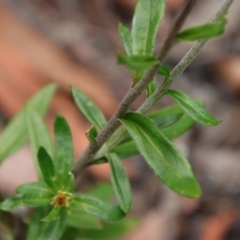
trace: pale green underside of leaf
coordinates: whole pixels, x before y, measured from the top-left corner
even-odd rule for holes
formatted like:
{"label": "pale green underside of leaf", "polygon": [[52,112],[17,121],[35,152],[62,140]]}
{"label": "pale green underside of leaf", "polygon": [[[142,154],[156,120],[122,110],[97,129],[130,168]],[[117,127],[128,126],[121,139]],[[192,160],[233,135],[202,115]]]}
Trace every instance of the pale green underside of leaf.
{"label": "pale green underside of leaf", "polygon": [[147,54],[152,55],[153,51],[153,47],[155,39],[156,33],[158,29],[160,22],[164,14],[165,6],[165,0],[138,0],[135,9],[132,25],[132,54],[135,55]]}
{"label": "pale green underside of leaf", "polygon": [[185,158],[175,146],[164,136],[153,122],[144,116],[140,114],[136,113],[127,113],[121,121],[124,125],[135,143],[138,149],[141,154],[145,159],[151,168],[160,179],[166,185],[174,191],[182,195],[194,198],[198,198],[201,194],[201,190],[198,183],[195,178],[193,174],[190,166],[188,162]]}
{"label": "pale green underside of leaf", "polygon": [[[0,163],[7,157],[16,151],[27,141],[28,137],[27,128],[26,126],[24,113],[25,109],[21,109],[18,113],[9,123],[2,133],[1,132],[0,141]],[[28,106],[34,109],[42,116],[44,115],[49,105],[53,95],[56,89],[55,85],[47,85],[47,86],[43,88],[32,97],[31,99],[27,101],[26,106]]]}
{"label": "pale green underside of leaf", "polygon": [[189,96],[182,92],[175,90],[168,90],[166,94],[167,94],[174,98],[179,105],[184,109],[184,111],[196,121],[206,126],[213,126],[218,125],[221,121],[215,118],[196,101]]}

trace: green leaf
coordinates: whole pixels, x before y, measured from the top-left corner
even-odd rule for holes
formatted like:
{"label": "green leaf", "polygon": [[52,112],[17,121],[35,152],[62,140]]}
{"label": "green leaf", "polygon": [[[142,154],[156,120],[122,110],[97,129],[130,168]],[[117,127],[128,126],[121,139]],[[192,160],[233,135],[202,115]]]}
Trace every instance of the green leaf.
{"label": "green leaf", "polygon": [[132,203],[132,197],[131,188],[128,177],[122,164],[121,159],[114,153],[108,153],[107,156],[111,169],[111,180],[117,197],[120,204],[121,209],[126,213],[129,211]]}
{"label": "green leaf", "polygon": [[17,193],[22,194],[32,194],[30,193],[38,194],[42,194],[40,193],[44,194],[51,193],[49,189],[45,183],[41,182],[32,182],[34,183],[24,184],[19,186],[16,190]]}
{"label": "green leaf", "polygon": [[99,183],[95,185],[87,192],[87,193],[92,196],[97,198],[103,201],[110,201],[110,200],[114,195],[114,191],[111,183]]}
{"label": "green leaf", "polygon": [[146,117],[142,115],[137,113],[132,113],[130,112],[125,115],[124,119],[119,119],[124,125],[135,143],[139,151],[154,172],[162,182],[174,191],[180,194],[188,197],[197,198],[201,195],[201,190],[198,183],[193,174],[190,166],[188,162],[185,158],[175,146],[162,134],[154,123]]}
{"label": "green leaf", "polygon": [[[190,129],[194,124],[195,122],[191,117],[186,114],[179,114],[181,115],[176,115],[176,117],[172,116],[173,117],[169,117],[169,123],[173,122],[174,120],[179,119],[177,116],[182,116],[179,121],[175,121],[175,123],[174,124],[167,127],[164,126],[164,121],[152,119],[157,126],[161,129],[162,129],[162,133],[170,140],[172,140],[180,136]],[[126,158],[139,154],[139,152],[134,143],[131,139],[126,140],[128,141],[124,141],[117,146],[111,151],[115,153],[122,159]],[[102,162],[107,162],[103,158]],[[161,128],[164,127],[163,129]]]}
{"label": "green leaf", "polygon": [[[2,133],[0,137],[0,163],[6,158],[13,153],[19,149],[27,140],[28,135],[27,132],[27,128],[26,126],[24,113],[25,109],[23,107],[23,109],[19,111],[17,115],[12,119]],[[49,105],[56,88],[55,85],[47,85],[47,86],[43,88],[38,92],[29,100],[27,101],[26,105],[34,109],[42,116],[44,115]]]}
{"label": "green leaf", "polygon": [[147,114],[147,117],[151,119],[158,127],[158,128],[163,129],[173,125],[174,124],[180,120],[184,113],[184,111],[178,106],[173,106],[169,107]]}
{"label": "green leaf", "polygon": [[78,236],[82,236],[79,238],[76,239],[78,240],[108,240],[123,239],[120,237],[125,237],[123,236],[132,230],[136,227],[138,222],[136,219],[132,218],[125,218],[119,222],[110,224],[106,223],[102,229],[98,230],[93,230],[95,229],[89,230],[80,230]]}
{"label": "green leaf", "polygon": [[10,211],[17,207],[17,206],[22,205],[22,201],[23,195],[20,194],[6,199],[4,201],[0,203],[0,209],[4,211]]}
{"label": "green leaf", "polygon": [[135,10],[132,25],[132,51],[133,55],[152,55],[153,51],[153,47],[155,39],[156,33],[158,29],[160,22],[164,14],[165,6],[165,0],[138,0]]}
{"label": "green leaf", "polygon": [[2,202],[0,204],[0,209],[6,211],[10,211],[17,207],[21,205],[34,206],[36,207],[45,205],[50,204],[52,197],[52,195],[48,193],[33,193],[29,194],[19,194],[15,196],[8,198]]}
{"label": "green leaf", "polygon": [[120,64],[124,65],[128,67],[133,70],[145,70],[154,65],[158,64],[158,60],[156,60],[153,56],[147,55],[140,55],[126,56],[122,55],[124,54],[118,53],[117,59],[117,63]]}
{"label": "green leaf", "polygon": [[121,220],[125,215],[125,214],[121,209],[120,207],[108,204],[101,201],[97,199],[90,197],[90,196],[75,194],[71,202],[71,207],[75,206],[74,207],[73,210],[75,208],[83,210],[87,213],[88,213],[104,221],[110,221],[108,222]]}
{"label": "green leaf", "polygon": [[49,207],[40,207],[35,210],[30,219],[30,223],[28,227],[27,237],[26,240],[29,240],[38,239],[38,238],[42,231],[46,226],[48,223],[39,221],[47,214],[48,208]]}
{"label": "green leaf", "polygon": [[71,88],[73,97],[75,102],[79,109],[89,121],[90,122],[97,128],[100,130],[103,129],[106,124],[106,120],[104,116],[98,107],[90,100],[88,96],[81,91],[76,88],[72,87]]}
{"label": "green leaf", "polygon": [[73,172],[69,172],[68,174],[69,176],[65,190],[65,191],[70,193],[73,192],[75,185],[75,179],[73,174],[71,173]]}
{"label": "green leaf", "polygon": [[63,234],[64,233],[66,224],[65,225],[66,218],[66,214],[63,212],[59,218],[56,221],[48,222],[48,224],[45,224],[43,230],[41,231],[41,235],[36,239],[38,240],[59,240]]}
{"label": "green leaf", "polygon": [[64,208],[62,207],[53,207],[49,214],[45,217],[42,219],[41,220],[41,221],[48,222],[53,221],[59,218],[63,212],[64,210]]}
{"label": "green leaf", "polygon": [[192,41],[204,39],[208,39],[220,36],[221,35],[224,33],[224,29],[226,24],[226,20],[222,18],[221,19],[215,22],[202,25],[193,27],[185,30],[178,34],[176,37],[178,40],[187,41]]}
{"label": "green leaf", "polygon": [[119,31],[122,42],[125,50],[127,54],[127,55],[131,55],[132,53],[132,46],[131,31],[125,26],[121,23],[119,23]]}
{"label": "green leaf", "polygon": [[129,140],[129,141],[122,143],[114,148],[115,149],[111,150],[119,156],[119,158],[123,159],[126,158],[139,154],[139,152],[137,148],[136,147],[136,146],[132,140]]}
{"label": "green leaf", "polygon": [[[168,139],[172,140],[184,133],[187,130],[194,124],[194,121],[190,117],[183,115],[184,113],[183,109],[178,105],[172,105],[174,106],[167,107],[147,114],[147,117],[151,119],[158,127],[160,130],[161,128],[165,135]],[[125,140],[117,146],[111,151],[115,152],[120,158],[125,158],[133,156],[139,154],[139,153],[133,141],[132,140],[127,138],[126,140]]]}
{"label": "green leaf", "polygon": [[40,146],[44,147],[48,152],[51,157],[53,156],[53,150],[52,143],[49,132],[42,118],[37,112],[30,108],[28,106],[25,110],[25,118],[27,126],[28,133],[34,158],[35,160],[35,164],[38,174],[39,178],[41,178],[41,173],[38,167],[37,158],[37,153]]}
{"label": "green leaf", "polygon": [[56,180],[55,176],[54,167],[51,157],[49,155],[43,147],[40,147],[38,153],[37,158],[38,156],[38,161],[39,165],[42,175],[44,181],[48,187],[54,191],[55,189],[56,191]]}
{"label": "green leaf", "polygon": [[162,131],[166,137],[170,140],[174,140],[176,138],[180,136],[189,130],[195,123],[195,122],[191,117],[186,114],[183,114],[183,115],[179,121],[178,121],[174,124],[170,126],[163,129],[162,130]]}
{"label": "green leaf", "polygon": [[96,126],[92,126],[86,133],[85,131],[85,134],[87,137],[90,143],[94,145],[96,144],[97,130],[95,127]]}
{"label": "green leaf", "polygon": [[176,90],[168,90],[166,94],[167,94],[174,98],[177,102],[184,110],[187,114],[188,114],[196,121],[206,126],[213,126],[218,125],[221,121],[215,118],[208,112],[196,101],[184,93]]}
{"label": "green leaf", "polygon": [[68,175],[72,168],[73,162],[73,146],[71,132],[69,127],[66,121],[63,117],[59,116],[57,116],[54,126],[55,138],[55,153],[56,157],[55,162],[56,176],[58,183],[59,188],[64,188],[67,182],[69,175]]}
{"label": "green leaf", "polygon": [[159,70],[158,69],[158,74],[166,77],[169,77],[170,73],[170,72],[167,66],[163,65],[162,64]]}
{"label": "green leaf", "polygon": [[32,193],[30,194],[24,194],[22,198],[22,203],[23,205],[37,207],[49,205],[51,203],[53,195],[51,194],[53,193]]}
{"label": "green leaf", "polygon": [[76,210],[78,209],[73,209],[75,210],[70,212],[72,213],[68,214],[67,221],[67,225],[75,228],[92,229],[100,229],[102,228],[102,224],[99,221],[99,220],[92,216],[82,211]]}
{"label": "green leaf", "polygon": [[157,87],[156,79],[152,80],[154,81],[151,81],[147,88],[147,97],[150,97],[156,89]]}

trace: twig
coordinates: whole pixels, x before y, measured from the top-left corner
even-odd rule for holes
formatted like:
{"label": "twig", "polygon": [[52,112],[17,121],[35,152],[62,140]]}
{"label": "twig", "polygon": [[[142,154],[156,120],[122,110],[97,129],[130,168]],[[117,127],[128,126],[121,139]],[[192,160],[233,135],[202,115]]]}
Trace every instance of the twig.
{"label": "twig", "polygon": [[170,29],[168,34],[166,36],[160,49],[160,51],[157,57],[157,58],[161,63],[165,58],[172,45],[174,39],[177,33],[178,33],[186,19],[193,7],[197,0],[187,0],[179,11]]}
{"label": "twig", "polygon": [[[144,114],[151,109],[152,106],[163,96],[170,86],[182,73],[196,57],[198,53],[202,48],[208,40],[208,39],[204,40],[196,41],[196,42],[185,55],[182,59],[177,65],[171,72],[169,77],[165,78],[164,81],[159,87],[143,104],[138,110],[137,112]],[[118,130],[118,131],[111,140],[111,141],[108,145],[108,150],[112,149],[116,146],[124,139],[126,131],[124,128],[123,128]],[[225,0],[216,15],[212,18],[211,22],[213,22],[217,20],[219,16],[221,16],[226,13],[233,2],[233,0]],[[95,157],[99,158],[103,156],[107,149],[103,149],[103,151],[100,151],[98,155]]]}
{"label": "twig", "polygon": [[[148,85],[156,74],[160,66],[160,63],[150,68],[141,80],[132,88],[128,92],[123,99],[115,113],[109,121],[105,128],[101,131],[96,139],[96,144],[94,145],[90,144],[84,152],[80,157],[74,166],[73,173],[75,177],[80,174],[83,169],[90,163],[96,153],[103,145],[117,128],[120,124],[118,119],[124,116],[133,102],[141,93]],[[191,9],[188,5],[192,6],[192,2],[195,2],[195,0],[187,0],[178,17],[165,40],[161,48],[170,48],[175,35],[179,30]],[[160,60],[164,58],[165,51],[162,49],[158,57]]]}
{"label": "twig", "polygon": [[[201,40],[196,42],[191,48],[177,65],[171,72],[169,77],[165,78],[164,82],[160,85],[158,89],[150,96],[138,110],[138,112],[142,113],[146,113],[164,94],[175,80],[176,78],[180,76],[183,72],[195,58],[196,57],[198,53],[209,39],[205,39],[207,40]],[[224,2],[217,13],[210,22],[213,22],[217,20],[219,16],[221,16],[226,13],[233,2],[235,0],[225,0]]]}
{"label": "twig", "polygon": [[[97,152],[103,145],[117,128],[120,124],[118,119],[124,116],[132,103],[141,93],[147,86],[151,81],[159,69],[160,63],[150,68],[145,75],[142,80],[137,83],[134,87],[130,89],[123,99],[115,113],[109,121],[105,128],[101,131],[96,139],[96,144],[94,145],[90,144],[84,152],[80,157],[76,163],[73,170],[73,174],[77,177],[83,170],[92,160],[94,156]],[[165,79],[165,80],[158,90],[147,100],[138,111],[143,113],[149,110],[163,95],[168,88],[171,84],[185,69],[196,56],[207,40],[206,40],[196,42],[194,45],[175,68],[172,70],[170,77]],[[178,31],[177,26],[180,28],[182,24],[175,23],[168,34],[173,36],[168,36],[165,41],[169,42],[162,45],[164,47],[170,47],[175,36],[173,33],[172,29],[174,29],[175,35]],[[214,19],[216,19],[221,14],[226,13],[231,4],[232,4],[233,0],[225,0],[219,11]],[[161,49],[158,59],[164,58],[165,53]],[[182,14],[188,15],[190,9],[187,3],[184,7],[188,7],[188,12],[182,10]],[[179,16],[178,21],[186,19]],[[187,2],[192,2],[191,0]]]}

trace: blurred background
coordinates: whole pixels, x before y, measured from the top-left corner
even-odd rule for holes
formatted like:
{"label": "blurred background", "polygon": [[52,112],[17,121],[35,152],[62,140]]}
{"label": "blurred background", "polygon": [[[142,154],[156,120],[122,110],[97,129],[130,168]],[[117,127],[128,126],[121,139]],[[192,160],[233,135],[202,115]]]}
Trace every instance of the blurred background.
{"label": "blurred background", "polygon": [[[48,83],[57,83],[58,89],[45,119],[51,130],[56,113],[64,115],[69,122],[73,135],[76,159],[88,144],[84,132],[91,126],[74,105],[69,88],[72,85],[82,90],[94,100],[108,118],[113,114],[118,104],[131,85],[130,70],[116,64],[116,53],[123,49],[118,32],[119,21],[130,27],[136,0],[34,0],[0,0],[0,131],[33,94]],[[235,1],[230,9],[226,31],[223,37],[211,40],[204,48],[196,59],[172,87],[186,92],[192,97],[205,100],[207,109],[223,122],[217,127],[203,127],[197,124],[186,134],[174,141],[180,150],[187,156],[202,187],[203,195],[200,199],[194,200],[179,196],[164,187],[148,168],[140,156],[124,162],[133,187],[133,206],[130,214],[139,219],[136,227],[120,239],[129,240],[197,240],[240,240],[240,97],[240,33],[239,29],[240,15],[240,1]],[[5,161],[0,168],[0,191],[10,196],[19,184],[34,181],[36,177],[29,146],[25,146]],[[198,1],[188,18],[184,27],[205,23],[216,13],[222,1],[216,0]],[[158,50],[162,39],[183,1],[167,0],[167,10],[157,37],[156,51]],[[95,183],[109,180],[109,172],[107,164],[87,169],[84,189]],[[171,69],[176,65],[190,47],[190,43],[182,43],[173,47],[164,63]],[[165,96],[157,106],[162,108],[172,102]],[[144,94],[133,104],[132,109],[136,109],[144,100]],[[163,80],[158,78],[159,83]]]}

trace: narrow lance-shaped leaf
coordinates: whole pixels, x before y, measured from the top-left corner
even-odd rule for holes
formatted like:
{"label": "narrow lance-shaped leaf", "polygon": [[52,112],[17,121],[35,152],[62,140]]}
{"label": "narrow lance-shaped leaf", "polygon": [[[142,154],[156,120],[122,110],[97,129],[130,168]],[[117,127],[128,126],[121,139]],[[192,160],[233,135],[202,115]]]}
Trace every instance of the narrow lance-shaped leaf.
{"label": "narrow lance-shaped leaf", "polygon": [[[26,126],[24,113],[25,109],[21,109],[18,113],[9,123],[2,133],[1,132],[0,141],[0,163],[7,157],[16,151],[27,141],[28,137],[27,128]],[[47,86],[43,88],[38,92],[29,100],[27,101],[26,105],[29,106],[34,109],[42,116],[44,115],[49,105],[56,88],[55,85],[47,85]]]}
{"label": "narrow lance-shaped leaf", "polygon": [[174,98],[177,102],[184,110],[190,116],[196,121],[206,126],[213,126],[218,125],[221,121],[215,118],[208,112],[196,101],[189,96],[182,92],[175,90],[168,90],[166,94],[167,94]]}
{"label": "narrow lance-shaped leaf", "polygon": [[18,206],[24,204],[22,203],[22,199],[23,195],[21,194],[17,194],[19,195],[16,195],[12,197],[6,199],[2,202],[0,204],[0,209],[4,211],[10,211],[17,207]]}
{"label": "narrow lance-shaped leaf", "polygon": [[44,147],[52,158],[53,154],[53,150],[52,143],[49,132],[41,116],[35,111],[29,107],[28,106],[25,110],[25,121],[26,119],[28,133],[31,145],[33,156],[35,160],[35,164],[38,174],[38,175],[41,179],[41,174],[38,167],[37,158],[37,153],[40,146]]}
{"label": "narrow lance-shaped leaf", "polygon": [[64,187],[66,184],[68,179],[68,175],[72,168],[73,162],[73,146],[71,132],[69,127],[66,121],[63,117],[59,116],[57,116],[54,126],[55,138],[55,162],[56,176],[58,184],[60,188]]}
{"label": "narrow lance-shaped leaf", "polygon": [[55,221],[51,222],[47,222],[49,223],[43,226],[45,227],[42,229],[40,236],[36,239],[39,240],[47,240],[45,239],[54,240],[59,240],[63,234],[65,230],[66,226],[65,222],[66,220],[66,214],[63,212],[59,218]]}
{"label": "narrow lance-shaped leaf", "polygon": [[85,133],[85,134],[91,144],[94,145],[96,144],[96,138],[98,133],[97,132],[97,128],[96,130],[95,126],[93,126],[86,132]]}
{"label": "narrow lance-shaped leaf", "polygon": [[69,174],[69,177],[65,188],[65,192],[66,191],[71,193],[74,189],[75,185],[75,179],[73,174],[71,173],[73,172],[69,172],[68,176]]}
{"label": "narrow lance-shaped leaf", "polygon": [[103,183],[96,184],[86,193],[89,194],[91,196],[95,197],[103,201],[110,201],[110,200],[114,195],[114,191],[110,182],[107,182]]}
{"label": "narrow lance-shaped leaf", "polygon": [[44,193],[42,194],[50,193],[51,191],[47,186],[45,183],[41,182],[35,182],[31,183],[25,184],[19,186],[16,190],[17,193],[26,194],[33,194],[31,193],[37,194],[37,193],[39,194]]}
{"label": "narrow lance-shaped leaf", "polygon": [[156,79],[153,79],[153,81],[151,81],[147,88],[147,97],[150,97],[156,89],[157,88]]}
{"label": "narrow lance-shaped leaf", "polygon": [[131,32],[128,28],[121,23],[119,23],[119,31],[123,45],[125,50],[127,54],[127,55],[131,55],[132,53],[132,47]]}
{"label": "narrow lance-shaped leaf", "polygon": [[37,239],[39,235],[41,232],[41,230],[47,223],[40,222],[41,219],[46,215],[46,211],[48,211],[47,207],[40,207],[36,209],[35,210],[30,219],[30,222],[28,226],[28,230],[26,240],[30,240]]}
{"label": "narrow lance-shaped leaf", "polygon": [[[128,67],[133,70],[145,70],[154,65],[158,64],[158,62],[153,56],[147,55],[141,55],[125,56],[119,52],[117,60],[118,64],[122,64],[127,66]],[[136,74],[140,74],[138,72],[134,74],[135,77],[133,78],[136,78]]]}
{"label": "narrow lance-shaped leaf", "polygon": [[217,37],[223,34],[226,23],[226,22],[225,18],[220,18],[219,20],[215,22],[193,27],[185,30],[179,33],[176,37],[178,40],[187,41],[193,41],[197,40],[206,39]]}
{"label": "narrow lance-shaped leaf", "polygon": [[50,189],[55,190],[56,190],[56,179],[55,175],[54,166],[51,158],[44,148],[42,147],[40,147],[37,155],[38,159],[38,163],[40,168],[43,179],[46,184]]}
{"label": "narrow lance-shaped leaf", "polygon": [[[135,230],[133,229],[138,226],[138,220],[133,218],[127,217],[120,221],[120,222],[108,224],[104,224],[104,226],[100,231],[96,229],[97,230],[91,229],[86,229],[83,231],[80,230],[77,234],[81,236],[81,239],[88,240],[109,240],[124,239],[124,236],[131,232],[131,230]],[[67,239],[65,238],[66,239],[61,239],[63,240]]]}
{"label": "narrow lance-shaped leaf", "polygon": [[109,222],[121,220],[123,217],[124,219],[125,214],[121,209],[119,206],[110,205],[92,197],[84,195],[74,194],[74,196],[72,200],[71,201],[71,207],[75,207],[71,209],[74,211],[74,208],[81,209],[90,214],[104,221],[108,221]]}
{"label": "narrow lance-shaped leaf", "polygon": [[102,224],[97,218],[82,211],[80,211],[76,209],[73,210],[75,211],[71,211],[69,215],[68,213],[67,220],[67,225],[75,228],[88,229],[102,229],[103,225]]}
{"label": "narrow lance-shaped leaf", "polygon": [[106,124],[106,120],[104,116],[98,107],[90,100],[88,96],[81,91],[76,88],[72,87],[71,88],[73,97],[75,102],[79,109],[84,115],[88,120],[90,122],[97,128],[100,130],[103,129]]}
{"label": "narrow lance-shaped leaf", "polygon": [[117,197],[120,204],[121,209],[126,213],[128,212],[131,206],[132,201],[132,197],[131,188],[128,177],[122,164],[121,159],[114,153],[108,153],[107,156],[111,169],[111,180]]}
{"label": "narrow lance-shaped leaf", "polygon": [[62,207],[53,207],[49,214],[45,217],[42,219],[40,220],[43,221],[48,222],[53,221],[59,218],[63,212],[64,210],[64,208]]}
{"label": "narrow lance-shaped leaf", "polygon": [[53,194],[51,193],[44,193],[40,192],[42,193],[35,193],[27,194],[23,194],[22,203],[23,205],[35,207],[45,206],[49,205],[52,199]]}
{"label": "narrow lance-shaped leaf", "polygon": [[120,120],[124,125],[135,143],[139,151],[146,161],[151,168],[160,179],[166,185],[174,191],[182,195],[194,198],[198,198],[201,194],[201,190],[188,162],[185,158],[175,146],[162,134],[154,123],[146,117],[140,114],[130,112],[125,115],[124,119]]}
{"label": "narrow lance-shaped leaf", "polygon": [[158,69],[158,74],[166,77],[169,77],[170,73],[170,72],[167,66],[163,65],[162,64],[159,70]]}
{"label": "narrow lance-shaped leaf", "polygon": [[165,0],[138,0],[135,9],[132,26],[132,54],[135,55],[147,54],[152,55],[153,51],[153,47],[157,30],[158,30],[159,25],[164,13],[165,7]]}
{"label": "narrow lance-shaped leaf", "polygon": [[[172,140],[182,135],[183,134],[193,126],[195,122],[191,117],[186,114],[184,114],[179,121],[175,122],[174,124],[162,129],[162,133],[170,140]],[[132,140],[129,140],[120,144],[111,151],[115,152],[121,159],[126,158],[139,154],[139,152],[136,146]],[[154,119],[155,124],[157,125],[157,124]],[[162,128],[158,126],[160,129]]]}
{"label": "narrow lance-shaped leaf", "polygon": [[0,204],[0,209],[6,211],[11,211],[15,208],[22,205],[38,207],[39,206],[43,206],[49,204],[51,200],[52,196],[50,193],[34,193],[30,194],[17,194],[17,195],[6,199],[2,202]]}

